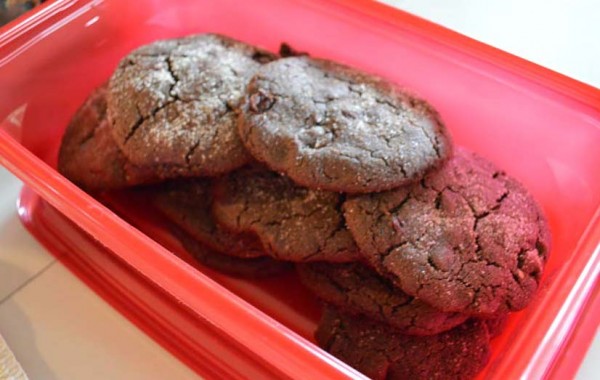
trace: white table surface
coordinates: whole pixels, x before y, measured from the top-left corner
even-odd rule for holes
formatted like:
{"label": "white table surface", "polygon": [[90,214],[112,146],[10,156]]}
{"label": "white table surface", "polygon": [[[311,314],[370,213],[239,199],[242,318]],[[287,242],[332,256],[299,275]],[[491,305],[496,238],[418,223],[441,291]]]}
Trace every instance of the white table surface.
{"label": "white table surface", "polygon": [[[118,379],[197,379],[196,375],[171,355],[160,347],[86,287],[39,245],[23,228],[16,213],[15,203],[22,183],[4,169],[0,167],[0,332],[31,379],[57,380],[84,379],[93,380]],[[600,4],[595,0],[511,0],[497,1],[465,0],[386,0],[386,2],[485,42],[600,88]],[[600,337],[598,333],[577,376],[579,380],[600,378]]]}

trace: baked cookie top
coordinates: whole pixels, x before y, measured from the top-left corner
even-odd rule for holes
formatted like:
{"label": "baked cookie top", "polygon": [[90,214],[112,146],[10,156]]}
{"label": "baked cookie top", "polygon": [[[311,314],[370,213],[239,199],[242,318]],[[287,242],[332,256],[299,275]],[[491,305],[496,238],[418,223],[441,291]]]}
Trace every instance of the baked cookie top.
{"label": "baked cookie top", "polygon": [[490,315],[509,310],[519,310],[526,306],[537,288],[548,255],[550,240],[547,224],[540,208],[523,186],[487,161],[461,148],[440,170],[426,175],[424,179],[413,185],[382,193],[357,196],[347,201],[344,206],[346,221],[361,251],[369,262],[381,274],[389,278],[404,291],[443,311]]}
{"label": "baked cookie top", "polygon": [[456,313],[447,313],[439,311],[420,300],[405,293],[393,285],[386,279],[380,276],[372,269],[361,263],[338,264],[320,262],[316,263],[297,264],[297,269],[303,283],[319,297],[325,301],[353,314],[362,314],[379,321],[387,323],[403,333],[414,335],[433,335],[450,329],[462,323],[468,319],[468,315]]}
{"label": "baked cookie top", "polygon": [[489,336],[485,322],[470,320],[450,330],[436,335],[424,336],[403,335],[386,324],[375,322],[366,318],[344,314],[332,308],[326,308],[315,336],[318,343],[321,347],[374,380],[399,380],[472,379],[486,364],[490,356]]}
{"label": "baked cookie top", "polygon": [[336,262],[353,261],[359,258],[358,250],[350,233],[346,228],[341,209],[344,197],[337,193],[309,189],[297,186],[288,178],[260,167],[249,167],[237,171],[216,180],[214,190],[213,214],[218,223],[236,232],[253,232],[259,237],[267,253],[278,259],[297,262],[322,260]]}
{"label": "baked cookie top", "polygon": [[110,79],[108,90],[108,111],[113,136],[125,155],[133,164],[146,166],[161,165],[170,167],[170,177],[216,175],[226,172],[247,163],[249,158],[237,134],[235,112],[250,78],[263,62],[274,59],[274,55],[230,38],[214,34],[205,34],[182,38],[160,41],[138,48],[123,59]]}
{"label": "baked cookie top", "polygon": [[250,83],[240,117],[239,130],[243,142],[254,157],[276,171],[284,173],[299,184],[312,188],[353,193],[362,193],[390,189],[419,179],[427,170],[438,165],[451,154],[450,138],[436,111],[424,101],[407,94],[380,78],[331,61],[301,56],[281,59],[261,66]]}

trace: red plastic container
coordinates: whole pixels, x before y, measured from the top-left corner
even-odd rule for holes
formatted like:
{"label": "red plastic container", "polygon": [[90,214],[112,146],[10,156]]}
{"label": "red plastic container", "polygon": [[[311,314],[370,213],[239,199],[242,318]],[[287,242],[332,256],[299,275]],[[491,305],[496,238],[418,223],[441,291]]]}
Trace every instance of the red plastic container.
{"label": "red plastic container", "polygon": [[20,201],[21,218],[36,237],[95,290],[157,340],[200,373],[211,378],[329,378],[360,377],[358,373],[313,345],[311,334],[319,314],[318,304],[291,275],[264,281],[235,280],[191,263],[155,215],[123,194],[106,199],[128,222],[77,188],[54,170],[58,145],[67,122],[93,88],[108,78],[120,58],[133,48],[156,39],[201,32],[219,32],[274,50],[282,40],[316,56],[329,57],[385,76],[425,96],[439,110],[457,142],[484,155],[524,183],[545,208],[553,233],[553,249],[542,288],[529,308],[511,316],[507,331],[493,343],[493,357],[480,378],[569,378],[575,372],[596,331],[600,317],[600,302],[596,285],[600,266],[600,91],[400,11],[370,1],[264,0],[245,2],[230,0],[131,1],[53,1],[40,8],[37,12],[0,29],[0,163],[27,182]]}

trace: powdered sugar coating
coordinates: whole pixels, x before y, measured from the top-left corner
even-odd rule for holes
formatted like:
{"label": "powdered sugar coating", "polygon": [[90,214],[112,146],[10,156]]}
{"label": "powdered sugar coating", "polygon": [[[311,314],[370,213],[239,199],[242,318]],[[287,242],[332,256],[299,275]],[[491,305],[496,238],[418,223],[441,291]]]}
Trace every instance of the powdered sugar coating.
{"label": "powdered sugar coating", "polygon": [[344,206],[346,221],[365,258],[383,275],[388,277],[404,291],[443,311],[468,313],[474,315],[489,315],[510,310],[519,310],[526,306],[537,289],[547,259],[550,243],[548,227],[540,208],[525,188],[483,158],[459,148],[455,155],[439,171],[429,174],[417,184],[382,193],[359,196],[347,201]]}
{"label": "powdered sugar coating", "polygon": [[289,57],[272,62],[260,68],[248,87],[248,93],[242,110],[239,127],[242,140],[253,156],[274,170],[284,173],[303,186],[334,191],[361,193],[385,190],[417,180],[428,170],[438,165],[452,153],[449,136],[436,111],[425,102],[403,92],[383,79],[333,62],[305,57]]}
{"label": "powdered sugar coating", "polygon": [[156,42],[134,51],[124,58],[110,80],[108,95],[108,111],[115,140],[129,160],[136,165],[164,166],[169,167],[173,177],[181,176],[218,175],[247,163],[249,158],[237,135],[235,111],[243,95],[247,82],[264,61],[271,60],[273,56],[254,47],[219,35],[207,34]]}

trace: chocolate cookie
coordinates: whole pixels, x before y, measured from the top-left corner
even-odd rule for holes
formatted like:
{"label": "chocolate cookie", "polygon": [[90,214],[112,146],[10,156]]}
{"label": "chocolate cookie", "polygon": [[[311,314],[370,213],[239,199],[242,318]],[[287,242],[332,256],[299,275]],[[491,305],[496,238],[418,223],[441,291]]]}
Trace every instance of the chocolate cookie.
{"label": "chocolate cookie", "polygon": [[547,224],[540,208],[523,186],[490,163],[474,154],[461,149],[440,170],[429,174],[417,184],[383,193],[359,196],[347,201],[344,206],[346,220],[364,257],[383,275],[388,277],[401,289],[440,310],[478,315],[491,315],[510,310],[518,310],[525,307],[536,290],[548,255],[550,240]]}
{"label": "chocolate cookie", "polygon": [[171,230],[181,243],[185,250],[195,258],[200,263],[210,268],[233,276],[254,278],[274,276],[282,273],[292,268],[292,264],[275,260],[267,256],[250,258],[244,258],[236,257],[219,253],[203,245],[181,229],[175,227]]}
{"label": "chocolate cookie", "polygon": [[125,158],[112,138],[106,115],[106,85],[102,85],[93,92],[78,110],[67,127],[61,143],[58,159],[58,171],[80,187],[88,191],[99,191],[108,189],[121,188],[135,184],[153,182],[156,177],[151,171],[132,164]]}
{"label": "chocolate cookie", "polygon": [[382,79],[333,62],[305,57],[289,57],[272,62],[261,67],[250,83],[240,117],[239,130],[243,142],[253,156],[275,170],[284,173],[299,184],[312,188],[354,193],[362,193],[389,189],[417,180],[429,169],[439,164],[451,154],[450,138],[436,111],[425,102],[408,95]]}
{"label": "chocolate cookie", "polygon": [[441,334],[428,336],[417,336],[405,335],[395,331],[387,325],[369,320],[363,317],[357,317],[340,313],[332,308],[327,308],[316,333],[317,343],[333,355],[375,380],[381,379],[391,380],[396,379],[409,380],[460,379],[473,379],[483,368],[489,359],[490,351],[488,331],[484,322],[472,320]]}
{"label": "chocolate cookie", "polygon": [[263,62],[274,59],[274,55],[249,45],[216,34],[206,34],[176,39],[159,41],[135,50],[122,60],[110,80],[108,95],[108,108],[113,136],[127,158],[136,165],[148,166],[159,165],[164,169],[164,177],[195,176],[209,176],[221,174],[241,166],[248,162],[249,158],[238,136],[236,128],[236,110],[250,78]]}
{"label": "chocolate cookie", "polygon": [[503,332],[506,327],[508,319],[509,313],[503,313],[498,316],[492,318],[486,319],[481,319],[486,325],[491,338],[494,338],[498,336]]}
{"label": "chocolate cookie", "polygon": [[156,187],[150,190],[156,207],[168,218],[193,238],[210,249],[222,254],[244,258],[253,258],[265,255],[262,245],[255,235],[231,232],[220,227],[214,220],[211,212],[212,198],[211,180],[207,179],[194,179],[189,180],[173,182]]}
{"label": "chocolate cookie", "polygon": [[298,187],[288,178],[261,168],[252,167],[239,170],[215,181],[213,209],[213,214],[218,223],[236,232],[251,232],[259,237],[267,253],[278,259],[297,262],[308,261],[331,261],[335,262],[354,261],[360,256],[350,233],[346,228],[341,209],[344,198],[341,194]]}
{"label": "chocolate cookie", "polygon": [[395,287],[391,283],[363,264],[359,263],[335,264],[320,262],[322,263],[298,264],[297,268],[302,282],[318,296],[325,301],[353,314],[363,314],[375,320],[390,324],[400,332],[413,335],[432,335],[448,330],[464,322],[469,317],[463,314],[441,312]]}

